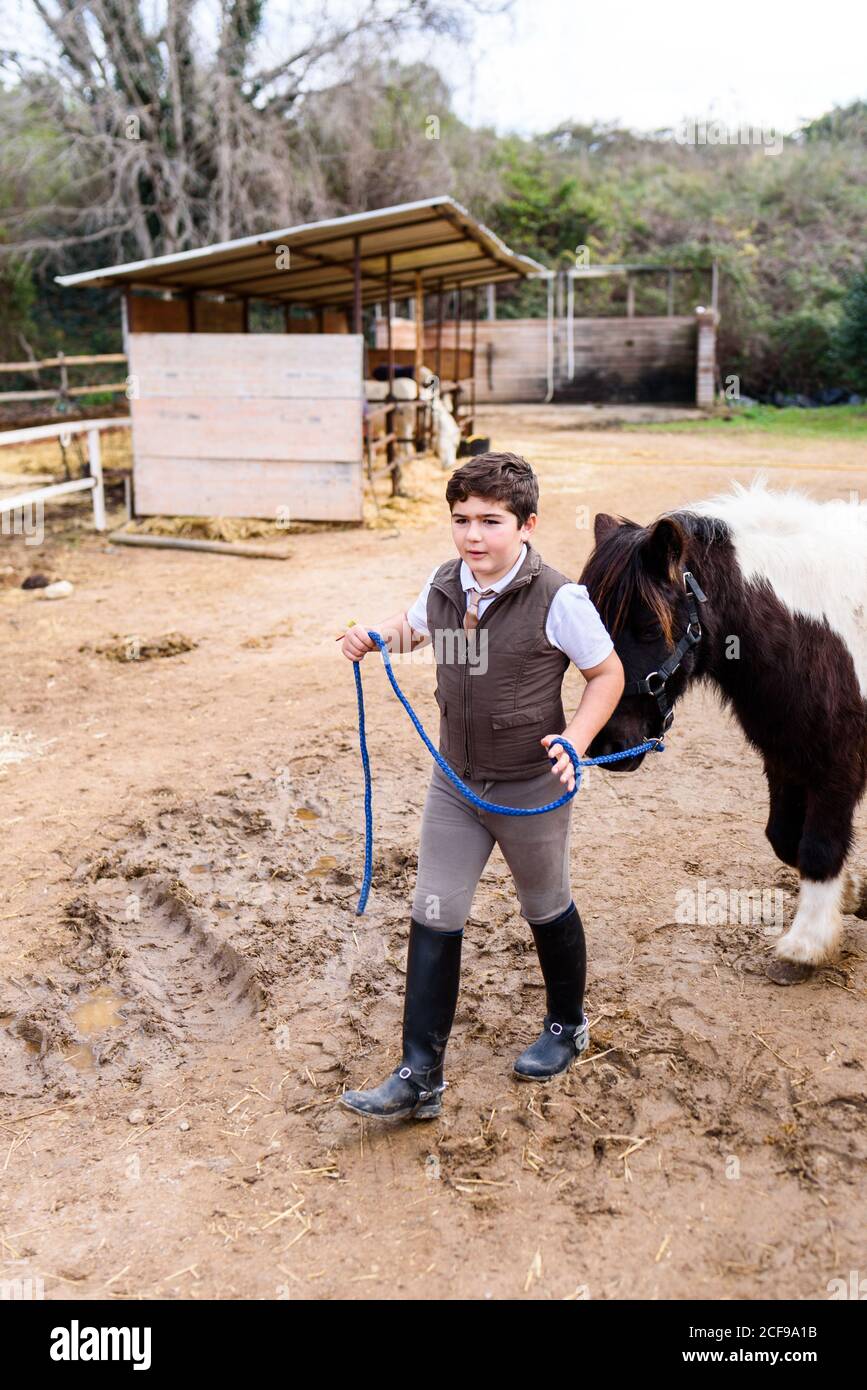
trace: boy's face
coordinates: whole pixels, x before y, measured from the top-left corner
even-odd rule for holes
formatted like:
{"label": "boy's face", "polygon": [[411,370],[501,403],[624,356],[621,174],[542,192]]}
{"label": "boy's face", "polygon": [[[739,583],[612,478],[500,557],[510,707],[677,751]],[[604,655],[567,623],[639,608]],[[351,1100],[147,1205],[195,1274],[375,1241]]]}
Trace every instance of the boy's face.
{"label": "boy's face", "polygon": [[458,552],[468,565],[483,588],[498,580],[512,568],[518,556],[522,542],[530,536],[536,525],[537,514],[531,514],[523,526],[519,526],[516,515],[497,499],[483,497],[471,494],[466,501],[453,503],[451,518],[453,536]]}

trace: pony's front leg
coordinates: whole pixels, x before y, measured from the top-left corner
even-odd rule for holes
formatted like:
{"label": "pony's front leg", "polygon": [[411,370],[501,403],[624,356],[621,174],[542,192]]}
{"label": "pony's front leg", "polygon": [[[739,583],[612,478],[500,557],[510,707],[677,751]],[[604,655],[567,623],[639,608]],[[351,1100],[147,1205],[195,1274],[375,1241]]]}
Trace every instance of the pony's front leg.
{"label": "pony's front leg", "polygon": [[769,815],[765,833],[777,857],[790,867],[797,868],[799,849],[803,835],[806,815],[807,793],[804,786],[788,780],[766,767],[769,792]]}
{"label": "pony's front leg", "polygon": [[834,960],[838,952],[842,930],[842,911],[847,904],[849,881],[845,865],[853,840],[853,803],[838,791],[836,798],[823,789],[820,793],[808,792],[804,829],[798,849],[798,865],[801,881],[798,903],[792,926],[777,943],[774,954],[781,961],[811,969]]}

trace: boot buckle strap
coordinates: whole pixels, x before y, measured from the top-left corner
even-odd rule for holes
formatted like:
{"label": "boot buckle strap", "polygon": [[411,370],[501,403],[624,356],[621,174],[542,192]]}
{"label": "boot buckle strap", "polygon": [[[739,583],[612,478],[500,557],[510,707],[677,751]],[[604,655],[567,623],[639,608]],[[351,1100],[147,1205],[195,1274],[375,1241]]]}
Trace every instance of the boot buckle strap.
{"label": "boot buckle strap", "polygon": [[[449,1082],[443,1081],[442,1085],[431,1088],[420,1088],[418,1097],[419,1101],[426,1101],[442,1094]],[[405,1065],[399,1069],[398,1074],[402,1079],[407,1080],[413,1076],[412,1069]]]}

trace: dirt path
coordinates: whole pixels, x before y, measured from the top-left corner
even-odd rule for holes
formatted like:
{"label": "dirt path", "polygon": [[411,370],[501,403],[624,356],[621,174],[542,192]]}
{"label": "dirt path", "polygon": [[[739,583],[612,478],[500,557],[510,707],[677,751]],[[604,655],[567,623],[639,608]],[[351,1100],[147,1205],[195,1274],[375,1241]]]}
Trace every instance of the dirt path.
{"label": "dirt path", "polygon": [[[678,922],[689,892],[779,890],[788,925],[796,882],[765,845],[763,779],[739,732],[706,694],[687,700],[666,753],[630,779],[594,772],[576,801],[572,883],[589,938],[592,1056],[547,1088],[512,1082],[511,1060],[536,1033],[544,1009],[541,977],[503,859],[495,850],[473,903],[442,1121],[380,1129],[337,1108],[339,1090],[376,1081],[397,1062],[408,912],[429,758],[373,660],[363,664],[375,789],[376,863],[368,912],[354,916],[364,847],[353,674],[333,639],[350,617],[371,624],[414,596],[433,564],[450,554],[443,475],[428,461],[406,473],[414,498],[371,517],[370,529],[297,533],[289,563],[111,548],[61,510],[44,547],[4,538],[0,555],[3,713],[0,717],[0,1279],[42,1277],[47,1297],[827,1298],[827,1281],[863,1267],[865,926],[849,917],[843,960],[796,990],[772,987],[762,969],[773,939],[759,924]],[[767,467],[775,483],[808,486],[821,498],[865,487],[861,452],[855,444],[573,431],[568,412],[510,409],[479,417],[497,445],[527,452],[543,483],[538,546],[546,560],[578,576],[598,508],[647,518]],[[113,661],[96,648],[178,630],[197,645],[165,660]],[[429,729],[435,727],[430,651],[397,662],[398,678]],[[73,596],[51,604],[15,586],[33,569],[73,580]],[[574,670],[564,692],[571,711],[581,690]]]}

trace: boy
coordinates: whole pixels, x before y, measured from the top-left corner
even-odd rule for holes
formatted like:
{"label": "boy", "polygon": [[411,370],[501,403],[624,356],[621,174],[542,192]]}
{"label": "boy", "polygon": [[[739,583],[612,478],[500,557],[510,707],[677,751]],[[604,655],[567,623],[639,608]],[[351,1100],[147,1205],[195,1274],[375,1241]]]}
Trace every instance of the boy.
{"label": "boy", "polygon": [[[511,453],[490,453],[475,457],[451,474],[446,490],[458,558],[436,567],[412,607],[375,627],[391,650],[405,651],[433,641],[437,660],[436,698],[440,711],[439,752],[477,796],[503,806],[531,808],[556,800],[564,788],[551,785],[551,773],[571,791],[575,769],[557,737],[566,737],[580,757],[614,711],[624,688],[623,667],[586,589],[544,563],[530,541],[537,523],[538,481],[529,463]],[[478,881],[496,842],[512,873],[523,913],[533,933],[546,987],[547,1009],[542,1034],[513,1064],[520,1078],[543,1081],[567,1069],[590,1042],[583,1006],[587,956],[581,920],[570,894],[569,853],[572,802],[544,815],[525,817],[484,812],[471,805],[434,763],[424,808],[407,959],[401,1063],[382,1084],[372,1090],[344,1092],[340,1103],[363,1116],[431,1118],[441,1112],[444,1055],[457,1004],[463,931]],[[560,689],[571,659],[588,681],[577,712],[566,727]],[[341,650],[354,662],[377,647],[363,627],[346,632]]]}

